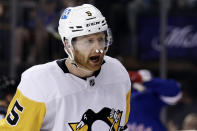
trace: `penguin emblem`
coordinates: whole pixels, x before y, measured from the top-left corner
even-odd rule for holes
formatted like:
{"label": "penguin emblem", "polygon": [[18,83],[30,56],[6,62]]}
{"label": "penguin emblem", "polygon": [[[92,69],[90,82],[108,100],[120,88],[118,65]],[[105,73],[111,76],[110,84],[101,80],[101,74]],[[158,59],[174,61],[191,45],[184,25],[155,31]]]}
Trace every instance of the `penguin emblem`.
{"label": "penguin emblem", "polygon": [[[120,122],[122,114],[122,111],[108,108],[104,107],[102,110],[97,113],[96,114],[93,110],[89,109],[83,114],[81,119],[80,122],[73,123],[69,123],[69,125],[73,131],[94,131],[93,126],[98,121],[103,121],[101,122],[105,123],[107,129],[105,130],[112,131],[122,131],[126,129],[126,126],[120,126]],[[97,129],[95,130],[100,130],[98,129]]]}

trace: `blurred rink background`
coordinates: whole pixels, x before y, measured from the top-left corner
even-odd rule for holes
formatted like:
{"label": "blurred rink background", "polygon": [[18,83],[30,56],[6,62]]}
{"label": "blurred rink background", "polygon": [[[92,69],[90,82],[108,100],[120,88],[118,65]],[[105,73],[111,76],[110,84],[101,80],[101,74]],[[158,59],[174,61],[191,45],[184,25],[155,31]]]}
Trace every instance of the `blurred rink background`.
{"label": "blurred rink background", "polygon": [[[0,74],[16,80],[20,79],[21,73],[28,68],[36,64],[40,64],[51,61],[55,59],[60,59],[66,57],[66,54],[63,49],[63,45],[57,32],[57,28],[60,15],[65,7],[79,5],[83,3],[91,3],[101,10],[101,11],[106,18],[112,31],[114,41],[107,54],[113,57],[118,58],[129,71],[141,69],[148,69],[156,76],[163,78],[174,78],[182,84],[183,97],[181,101],[184,105],[183,108],[187,107],[189,109],[196,106],[197,87],[196,83],[197,77],[197,0],[0,0]],[[181,126],[186,114],[182,116],[178,115],[173,117],[173,111],[177,111],[179,107],[172,107],[169,114],[163,117],[165,123],[166,122],[172,120],[176,126]]]}

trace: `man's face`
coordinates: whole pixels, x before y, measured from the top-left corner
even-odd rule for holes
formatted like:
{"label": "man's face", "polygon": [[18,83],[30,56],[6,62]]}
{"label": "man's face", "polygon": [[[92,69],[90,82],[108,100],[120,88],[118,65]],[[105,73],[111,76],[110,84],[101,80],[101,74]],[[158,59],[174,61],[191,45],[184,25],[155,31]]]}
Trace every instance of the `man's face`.
{"label": "man's face", "polygon": [[97,71],[101,66],[103,61],[104,53],[96,53],[96,50],[103,50],[104,52],[105,44],[105,34],[102,32],[98,33],[97,33],[89,35],[77,37],[76,41],[73,45],[74,49],[74,58],[77,64],[82,67],[92,71]]}

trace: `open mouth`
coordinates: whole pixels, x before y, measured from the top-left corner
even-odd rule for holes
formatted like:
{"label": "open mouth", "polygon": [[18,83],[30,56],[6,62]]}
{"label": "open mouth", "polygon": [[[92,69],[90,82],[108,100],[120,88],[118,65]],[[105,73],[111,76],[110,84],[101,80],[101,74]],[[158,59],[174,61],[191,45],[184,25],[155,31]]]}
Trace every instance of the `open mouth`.
{"label": "open mouth", "polygon": [[90,62],[91,60],[94,64],[95,63],[99,62],[100,56],[91,56],[90,58]]}

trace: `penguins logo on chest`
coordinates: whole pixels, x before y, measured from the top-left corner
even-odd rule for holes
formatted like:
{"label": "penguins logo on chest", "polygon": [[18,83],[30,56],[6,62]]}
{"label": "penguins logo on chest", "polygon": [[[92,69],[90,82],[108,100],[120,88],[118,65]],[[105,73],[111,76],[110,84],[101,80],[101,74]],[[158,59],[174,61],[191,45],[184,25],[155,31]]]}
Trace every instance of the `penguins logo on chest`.
{"label": "penguins logo on chest", "polygon": [[[99,127],[94,125],[101,123],[105,123],[105,127],[107,131],[122,131],[126,129],[128,127],[124,126],[120,126],[120,122],[122,115],[122,111],[108,108],[107,109],[106,107],[97,113],[96,114],[93,110],[89,109],[83,114],[81,119],[80,122],[73,123],[69,123],[70,126],[73,131],[94,131],[95,127]],[[100,128],[104,128],[103,126]],[[100,129],[95,129],[98,130]]]}

